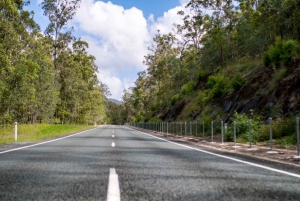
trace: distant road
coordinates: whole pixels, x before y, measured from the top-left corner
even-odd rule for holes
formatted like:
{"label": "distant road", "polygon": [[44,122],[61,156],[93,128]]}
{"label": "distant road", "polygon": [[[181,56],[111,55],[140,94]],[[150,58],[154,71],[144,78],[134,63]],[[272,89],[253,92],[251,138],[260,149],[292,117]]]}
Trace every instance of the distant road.
{"label": "distant road", "polygon": [[225,155],[219,156],[217,152],[203,151],[189,145],[181,145],[124,127],[118,126],[105,126],[59,140],[5,153],[0,151],[0,200],[108,200],[118,200],[118,196],[122,201],[145,200],[249,200],[300,200],[300,172],[299,168],[237,156]]}

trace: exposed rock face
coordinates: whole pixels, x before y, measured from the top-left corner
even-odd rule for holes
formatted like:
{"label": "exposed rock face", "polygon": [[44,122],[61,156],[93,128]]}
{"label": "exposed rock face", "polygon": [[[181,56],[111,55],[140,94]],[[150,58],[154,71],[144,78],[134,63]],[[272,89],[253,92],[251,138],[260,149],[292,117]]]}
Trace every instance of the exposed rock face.
{"label": "exposed rock face", "polygon": [[[249,114],[252,110],[261,115],[265,120],[271,115],[275,115],[271,117],[300,114],[300,59],[293,59],[287,67],[284,75],[274,84],[274,78],[276,71],[270,67],[264,67],[252,72],[246,76],[248,80],[247,84],[237,91],[233,91],[232,93],[223,95],[219,98],[210,101],[210,103],[216,111],[221,107],[226,113],[224,121],[228,121],[234,114],[234,111]],[[185,107],[188,107],[189,101],[178,101],[176,104],[166,111],[162,112],[162,116],[161,119],[165,121],[175,121]],[[204,90],[209,76],[214,74],[212,72],[201,79],[197,84],[195,88],[197,90]],[[197,119],[199,114],[202,112],[199,107],[199,111],[191,115],[192,119]],[[269,114],[272,109],[276,110],[276,114]],[[269,86],[271,82],[274,86]]]}
{"label": "exposed rock face", "polygon": [[162,117],[162,120],[165,121],[175,121],[177,117],[181,112],[186,104],[186,102],[184,101],[178,101],[175,105],[168,110]]}
{"label": "exposed rock face", "polygon": [[227,120],[232,116],[234,111],[236,111],[239,113],[248,113],[252,110],[260,111],[261,116],[268,115],[268,111],[276,105],[279,107],[280,115],[286,115],[299,113],[300,109],[300,59],[293,59],[289,65],[286,72],[282,78],[275,83],[274,89],[270,90],[269,83],[273,78],[274,72],[273,68],[266,68],[257,72],[252,72],[258,74],[255,76],[252,75],[253,78],[242,88],[238,91],[233,92],[220,99],[223,110],[229,113]]}

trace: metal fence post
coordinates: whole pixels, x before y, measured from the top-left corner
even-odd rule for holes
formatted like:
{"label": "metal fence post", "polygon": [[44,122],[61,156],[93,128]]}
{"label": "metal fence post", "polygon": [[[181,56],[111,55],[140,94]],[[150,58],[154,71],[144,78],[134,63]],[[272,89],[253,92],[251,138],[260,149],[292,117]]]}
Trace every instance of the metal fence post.
{"label": "metal fence post", "polygon": [[234,121],[234,147],[236,147],[236,121]]}
{"label": "metal fence post", "polygon": [[221,139],[222,137],[221,142],[222,146],[224,143],[223,144],[224,139],[223,134],[223,121],[221,121]]}
{"label": "metal fence post", "polygon": [[272,129],[272,118],[271,117],[269,118],[270,124],[270,151],[273,151],[273,144],[272,139],[273,141],[273,137],[272,134],[273,136]]}
{"label": "metal fence post", "polygon": [[192,122],[190,120],[190,138],[192,138]]}
{"label": "metal fence post", "polygon": [[187,133],[186,122],[185,123],[185,137],[187,137]]}
{"label": "metal fence post", "polygon": [[296,117],[296,126],[297,140],[297,153],[298,151],[297,156],[293,157],[296,158],[300,158],[300,143],[299,145],[300,141],[299,143],[300,138],[299,140],[300,136],[298,135],[300,135],[299,132],[299,117]]}
{"label": "metal fence post", "polygon": [[197,124],[198,122],[196,120],[195,124],[196,122],[196,139],[198,137],[197,128]]}
{"label": "metal fence post", "polygon": [[180,122],[181,130],[181,138],[182,136],[182,122]]}
{"label": "metal fence post", "polygon": [[211,121],[211,143],[213,143],[213,121]]}
{"label": "metal fence post", "polygon": [[249,137],[248,135],[249,139],[249,143],[250,143],[249,149],[253,148],[252,147],[252,142],[251,129],[251,120],[247,121],[249,122]]}
{"label": "metal fence post", "polygon": [[205,142],[204,136],[205,130],[205,125],[203,120],[203,138],[202,142]]}

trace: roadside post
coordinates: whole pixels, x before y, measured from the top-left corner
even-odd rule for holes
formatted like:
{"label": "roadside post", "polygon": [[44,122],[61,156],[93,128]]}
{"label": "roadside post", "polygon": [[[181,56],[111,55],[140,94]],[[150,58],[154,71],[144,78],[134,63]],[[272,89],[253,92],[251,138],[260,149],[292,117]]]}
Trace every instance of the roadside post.
{"label": "roadside post", "polygon": [[185,123],[185,137],[187,137],[187,133],[186,122]]}
{"label": "roadside post", "polygon": [[297,141],[297,156],[294,156],[295,159],[300,159],[300,143],[299,145],[300,141],[299,126],[299,117],[296,117],[296,127]]}
{"label": "roadside post", "polygon": [[223,143],[224,141],[223,130],[224,124],[222,120],[221,123],[221,145],[225,144]]}
{"label": "roadside post", "polygon": [[251,136],[252,138],[251,133],[251,120],[249,120],[249,139],[250,147],[249,147],[251,150],[252,146],[252,140]]}
{"label": "roadside post", "polygon": [[181,138],[182,136],[182,122],[180,122],[180,125],[181,129],[180,127],[181,131]]}
{"label": "roadside post", "polygon": [[202,135],[203,139],[202,142],[205,142],[204,135],[205,131],[205,127],[204,122],[203,120],[203,131]]}
{"label": "roadside post", "polygon": [[168,136],[168,125],[169,123],[167,121],[167,138]]}
{"label": "roadside post", "polygon": [[233,148],[237,148],[239,146],[236,146],[236,121],[234,121],[234,144]]}
{"label": "roadside post", "polygon": [[277,151],[273,151],[273,141],[272,143],[273,139],[273,135],[272,124],[272,118],[269,118],[270,126],[270,151],[266,152],[270,154],[275,153],[279,153]]}
{"label": "roadside post", "polygon": [[211,143],[214,143],[213,138],[213,121],[211,121]]}
{"label": "roadside post", "polygon": [[192,122],[190,120],[190,138],[192,138]]}
{"label": "roadside post", "polygon": [[17,141],[18,129],[18,124],[19,123],[15,122],[15,134],[14,132],[15,136],[15,141]]}
{"label": "roadside post", "polygon": [[195,124],[196,122],[196,139],[198,136],[197,127],[197,123],[198,123],[196,120]]}

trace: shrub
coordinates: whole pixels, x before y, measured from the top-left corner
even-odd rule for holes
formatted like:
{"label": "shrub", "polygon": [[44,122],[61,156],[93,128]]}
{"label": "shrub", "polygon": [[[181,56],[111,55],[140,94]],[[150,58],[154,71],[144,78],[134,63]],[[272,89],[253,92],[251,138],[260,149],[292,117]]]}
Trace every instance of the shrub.
{"label": "shrub", "polygon": [[206,71],[200,71],[197,76],[197,80],[199,81],[203,78],[208,74]]}
{"label": "shrub", "polygon": [[172,96],[170,100],[170,104],[173,105],[178,101],[179,95],[180,94],[175,94],[177,95]]}
{"label": "shrub", "polygon": [[198,103],[201,107],[205,105],[210,99],[208,95],[206,95],[208,94],[204,92],[206,91],[199,91],[198,94],[197,99]]}
{"label": "shrub", "polygon": [[181,87],[181,93],[182,95],[186,95],[192,92],[193,90],[194,92],[195,84],[194,82],[190,82],[186,84]]}
{"label": "shrub", "polygon": [[264,61],[265,66],[276,65],[274,66],[279,67],[281,62],[282,62],[285,64],[289,63],[292,57],[299,56],[300,52],[300,46],[298,42],[294,40],[291,40],[283,41],[279,38],[277,38],[274,45],[269,46],[269,50],[268,51],[264,53],[263,61]]}
{"label": "shrub", "polygon": [[[272,128],[273,138],[281,138],[287,136],[295,135],[295,119],[293,118],[289,118],[285,119],[278,119],[273,121],[272,124],[273,124]],[[267,123],[260,128],[259,133],[260,133],[259,140],[262,141],[266,141],[270,139],[270,128],[269,121],[267,121]]]}
{"label": "shrub", "polygon": [[[249,119],[247,115],[243,113],[244,114],[238,114],[236,111],[234,115],[234,119],[236,122],[236,127],[237,141],[240,142],[244,142],[244,143],[249,141]],[[256,117],[251,119],[251,130],[252,142],[255,143],[258,141],[258,138],[260,126],[260,117],[258,116]],[[230,129],[228,133],[228,135],[233,136],[233,129]]]}
{"label": "shrub", "polygon": [[291,40],[287,40],[289,41],[284,42],[282,46],[281,58],[284,63],[284,64],[288,64],[291,60],[292,57],[298,56],[300,52],[299,43],[297,41]]}
{"label": "shrub", "polygon": [[235,73],[231,78],[231,86],[234,90],[238,90],[243,86],[246,84],[247,80],[247,79],[243,77],[241,73]]}
{"label": "shrub", "polygon": [[161,108],[161,104],[158,103],[153,105],[150,107],[151,112],[152,111],[156,111],[160,106]]}
{"label": "shrub", "polygon": [[228,78],[227,78],[222,75],[217,75],[215,76],[210,76],[206,85],[207,88],[210,89],[211,93],[213,98],[218,97],[219,97],[223,94],[227,92],[229,92],[228,91],[230,87]]}

